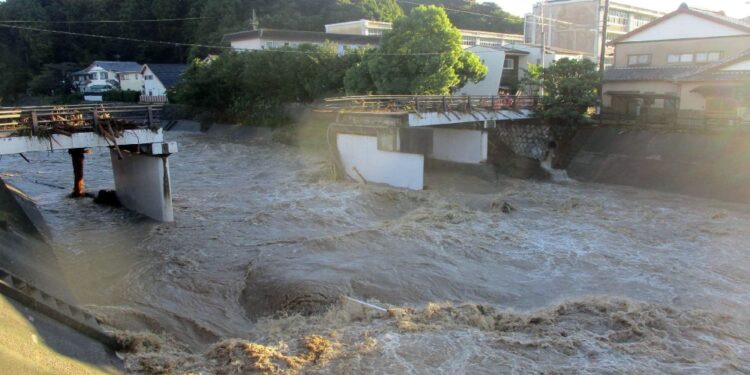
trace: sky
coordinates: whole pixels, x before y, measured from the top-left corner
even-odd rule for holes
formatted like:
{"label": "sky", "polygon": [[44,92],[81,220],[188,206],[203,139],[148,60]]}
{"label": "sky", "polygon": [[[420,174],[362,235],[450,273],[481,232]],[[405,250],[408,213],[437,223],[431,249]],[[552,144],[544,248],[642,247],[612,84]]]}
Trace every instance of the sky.
{"label": "sky", "polygon": [[[723,10],[729,16],[740,18],[750,16],[750,0],[615,0],[618,2],[665,12],[670,12],[675,10],[679,7],[681,3],[685,2],[690,6],[704,9],[715,10]],[[505,10],[513,14],[519,15],[523,15],[531,12],[533,4],[539,0],[483,0],[486,1],[491,1],[497,4]],[[482,3],[482,0],[477,1]]]}

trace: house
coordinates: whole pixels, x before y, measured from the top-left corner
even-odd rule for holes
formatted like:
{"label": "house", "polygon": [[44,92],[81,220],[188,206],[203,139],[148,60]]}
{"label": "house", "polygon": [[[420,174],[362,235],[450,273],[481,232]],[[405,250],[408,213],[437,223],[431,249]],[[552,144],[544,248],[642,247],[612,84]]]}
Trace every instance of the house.
{"label": "house", "polygon": [[148,101],[148,97],[165,97],[168,91],[174,87],[187,69],[188,65],[184,64],[144,64],[140,73],[143,77],[144,86],[141,91]]}
{"label": "house", "polygon": [[699,122],[708,119],[733,118],[737,117],[736,87],[747,81],[750,74],[750,65],[747,61],[750,44],[750,24],[718,13],[691,8],[684,4],[679,9],[651,23],[615,39],[612,43],[615,47],[614,66],[605,71],[603,86],[603,113],[622,115],[648,122],[678,121],[683,122]]}
{"label": "house", "polygon": [[[325,25],[326,33],[331,33],[370,36],[381,36],[383,32],[392,28],[392,24],[389,22],[375,21],[362,19],[360,20],[330,24]],[[524,38],[523,35],[471,30],[459,30],[462,36],[462,46],[466,48],[474,46],[502,46],[509,43],[514,43],[523,42]]]}
{"label": "house", "polygon": [[488,68],[487,76],[480,83],[469,83],[457,92],[462,95],[491,95],[506,94],[515,95],[520,92],[526,95],[538,95],[537,91],[523,84],[531,65],[542,65],[543,61],[546,68],[559,59],[566,58],[579,60],[588,57],[574,51],[567,51],[560,49],[546,48],[545,59],[541,55],[541,46],[535,46],[519,43],[513,43],[502,46],[495,46],[491,47],[479,46],[470,47],[465,49],[478,55],[482,61]]}
{"label": "house", "polygon": [[286,47],[297,47],[304,44],[320,45],[327,42],[332,43],[336,46],[338,52],[342,54],[346,48],[351,48],[355,49],[365,47],[372,47],[377,46],[380,42],[380,37],[373,35],[363,35],[343,34],[290,30],[268,29],[257,29],[228,34],[224,36],[224,41],[230,42],[232,48],[239,51],[256,50],[265,50]]}
{"label": "house", "polygon": [[142,84],[143,80],[140,74],[141,69],[141,65],[135,62],[105,61],[94,61],[91,65],[80,71],[71,74],[73,84],[77,91],[82,93],[87,92],[94,92],[98,93],[115,89],[141,91]]}
{"label": "house", "polygon": [[[592,57],[598,61],[602,43],[602,27],[604,15],[604,0],[550,0],[540,2],[534,5],[532,13],[525,15],[525,43],[535,45],[545,45],[550,47],[573,51]],[[613,1],[610,4],[607,20],[607,31],[606,40],[611,41],[664,15],[664,13]],[[607,65],[612,65],[611,57],[605,60]],[[610,56],[613,52],[610,48],[605,55]]]}
{"label": "house", "polygon": [[482,96],[488,96],[497,95],[500,89],[504,73],[506,54],[504,49],[479,46],[467,48],[468,50],[476,54],[480,57],[482,63],[488,67],[487,73],[482,81],[475,83],[470,82],[456,92],[459,95]]}

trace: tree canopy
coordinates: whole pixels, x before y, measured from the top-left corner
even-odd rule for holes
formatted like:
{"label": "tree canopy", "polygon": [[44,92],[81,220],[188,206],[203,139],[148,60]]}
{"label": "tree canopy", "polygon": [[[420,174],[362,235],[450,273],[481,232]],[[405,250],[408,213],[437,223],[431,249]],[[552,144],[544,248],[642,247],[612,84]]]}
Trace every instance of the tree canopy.
{"label": "tree canopy", "polygon": [[[253,9],[255,10],[261,27],[322,31],[324,24],[361,19],[393,21],[415,6],[396,0],[75,0],[0,0],[0,20],[26,20],[34,22],[11,24],[17,26],[105,36],[209,45],[220,45],[224,34],[250,28]],[[44,67],[49,64],[71,63],[82,68],[94,60],[133,60],[143,63],[177,63],[221,51],[216,49],[176,46],[102,38],[97,38],[0,27],[0,69],[0,98],[10,99],[22,93],[30,92],[29,80],[43,71],[57,70],[56,66]],[[438,0],[430,1],[452,8],[487,14],[483,16],[457,12],[447,13],[452,23],[462,28],[481,30],[521,33],[522,29],[521,19],[507,14],[493,3],[480,4],[473,0]],[[197,18],[192,20],[161,22],[84,23],[89,21],[114,20],[176,19]],[[47,85],[37,81],[37,88]]]}
{"label": "tree canopy", "polygon": [[588,109],[596,105],[598,101],[598,90],[600,79],[596,64],[592,61],[586,59],[578,60],[564,58],[557,61],[547,68],[542,69],[542,85],[545,94],[542,98],[543,109],[542,114],[544,118],[569,124],[576,124],[581,122]]}
{"label": "tree canopy", "polygon": [[392,30],[384,33],[380,48],[366,55],[362,62],[347,72],[345,81],[347,93],[356,93],[377,92],[381,94],[448,94],[451,90],[462,86],[469,81],[477,82],[486,76],[487,68],[475,54],[462,49],[460,32],[452,25],[443,8],[432,6],[420,6],[413,9],[408,17],[399,18],[394,22]]}

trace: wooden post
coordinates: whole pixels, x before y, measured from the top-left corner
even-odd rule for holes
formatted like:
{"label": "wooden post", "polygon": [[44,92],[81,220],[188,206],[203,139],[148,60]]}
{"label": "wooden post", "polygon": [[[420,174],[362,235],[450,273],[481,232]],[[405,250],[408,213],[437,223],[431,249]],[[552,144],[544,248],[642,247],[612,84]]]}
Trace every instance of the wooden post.
{"label": "wooden post", "polygon": [[71,149],[68,151],[71,156],[73,166],[74,174],[74,184],[73,191],[71,196],[75,198],[80,198],[85,196],[84,168],[84,162],[86,150],[81,148],[76,149]]}
{"label": "wooden post", "polygon": [[36,111],[34,110],[33,109],[31,113],[32,121],[32,135],[36,135],[38,131],[38,116]]}
{"label": "wooden post", "polygon": [[93,109],[92,114],[93,120],[92,118],[92,123],[94,131],[94,132],[99,133],[98,120],[98,113],[97,109]]}
{"label": "wooden post", "polygon": [[150,104],[148,107],[148,128],[152,129],[154,128],[153,121],[153,112],[152,107]]}

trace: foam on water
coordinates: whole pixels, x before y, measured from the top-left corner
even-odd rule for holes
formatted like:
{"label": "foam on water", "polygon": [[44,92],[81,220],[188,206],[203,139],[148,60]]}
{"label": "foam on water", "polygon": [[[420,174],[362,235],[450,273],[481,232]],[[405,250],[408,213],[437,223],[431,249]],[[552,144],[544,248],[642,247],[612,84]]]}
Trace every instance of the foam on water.
{"label": "foam on water", "polygon": [[[750,209],[746,206],[633,189],[575,183],[546,183],[503,178],[491,183],[473,176],[438,171],[426,176],[430,190],[417,192],[328,180],[326,153],[310,154],[291,147],[260,141],[237,143],[196,135],[179,135],[181,152],[171,157],[176,223],[157,224],[126,211],[63,198],[68,191],[53,187],[67,184],[73,174],[67,154],[31,154],[32,164],[6,157],[0,163],[4,177],[37,199],[53,233],[56,249],[71,291],[130,345],[128,365],[135,372],[242,372],[272,365],[277,372],[485,373],[572,372],[743,372],[749,369],[750,254]],[[112,187],[108,153],[101,151],[87,157],[87,184],[91,190]],[[342,294],[390,308],[388,315],[357,304],[340,302]]]}

